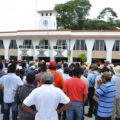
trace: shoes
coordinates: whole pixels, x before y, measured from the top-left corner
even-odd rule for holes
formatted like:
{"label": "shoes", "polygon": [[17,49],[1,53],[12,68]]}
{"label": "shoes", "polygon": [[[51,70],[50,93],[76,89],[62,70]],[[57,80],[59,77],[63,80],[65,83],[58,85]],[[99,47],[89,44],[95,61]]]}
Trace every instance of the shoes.
{"label": "shoes", "polygon": [[92,118],[92,115],[88,114],[85,114],[86,117],[88,117]]}
{"label": "shoes", "polygon": [[120,120],[120,118],[115,118],[115,120]]}

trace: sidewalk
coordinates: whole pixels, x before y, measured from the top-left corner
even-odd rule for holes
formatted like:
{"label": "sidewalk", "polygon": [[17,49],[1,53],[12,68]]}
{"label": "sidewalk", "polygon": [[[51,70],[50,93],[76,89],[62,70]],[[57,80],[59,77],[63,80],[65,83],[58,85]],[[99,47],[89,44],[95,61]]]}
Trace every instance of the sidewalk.
{"label": "sidewalk", "polygon": [[[93,116],[93,118],[84,117],[86,118],[83,120],[95,120]],[[4,119],[3,118],[3,114],[0,114],[0,120]],[[88,108],[89,107],[85,107],[85,111],[87,112]],[[10,120],[12,120],[11,118]]]}

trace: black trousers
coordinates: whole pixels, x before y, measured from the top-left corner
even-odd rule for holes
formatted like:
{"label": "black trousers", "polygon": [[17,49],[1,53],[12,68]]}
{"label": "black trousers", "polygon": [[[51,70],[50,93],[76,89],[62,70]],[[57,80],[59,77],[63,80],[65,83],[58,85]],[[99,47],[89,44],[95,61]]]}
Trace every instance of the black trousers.
{"label": "black trousers", "polygon": [[98,115],[96,120],[111,120],[111,117],[100,117]]}
{"label": "black trousers", "polygon": [[88,114],[92,116],[93,112],[96,112],[94,111],[95,105],[95,101],[93,100],[94,92],[94,87],[89,87],[88,92],[89,92],[88,95],[88,99],[89,107]]}

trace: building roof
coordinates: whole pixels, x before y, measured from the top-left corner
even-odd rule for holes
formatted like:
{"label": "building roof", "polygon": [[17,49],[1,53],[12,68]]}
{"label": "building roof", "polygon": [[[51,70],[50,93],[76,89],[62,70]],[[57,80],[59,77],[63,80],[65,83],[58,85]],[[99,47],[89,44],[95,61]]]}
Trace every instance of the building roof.
{"label": "building roof", "polygon": [[51,12],[55,12],[55,10],[38,10],[37,13],[43,13],[43,12],[47,13]]}
{"label": "building roof", "polygon": [[112,31],[114,30],[109,31],[107,30],[105,31],[101,30],[103,31],[97,30],[19,30],[17,31],[12,31],[0,32],[0,39],[18,39],[22,38],[26,39],[35,38],[53,39],[51,38],[55,39],[53,38],[62,39],[75,39],[73,38],[78,39],[120,39],[120,30],[116,30]]}

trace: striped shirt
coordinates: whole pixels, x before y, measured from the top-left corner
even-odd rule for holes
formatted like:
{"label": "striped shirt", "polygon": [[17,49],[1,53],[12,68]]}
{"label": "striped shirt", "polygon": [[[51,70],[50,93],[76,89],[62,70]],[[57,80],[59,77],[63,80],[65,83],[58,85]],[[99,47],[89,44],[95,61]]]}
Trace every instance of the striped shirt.
{"label": "striped shirt", "polygon": [[96,94],[99,96],[98,107],[97,115],[100,117],[108,117],[112,116],[112,114],[114,102],[115,97],[116,87],[112,82],[107,82],[107,83],[102,85],[99,89],[96,90]]}

